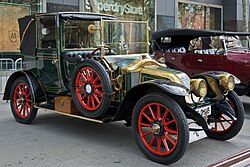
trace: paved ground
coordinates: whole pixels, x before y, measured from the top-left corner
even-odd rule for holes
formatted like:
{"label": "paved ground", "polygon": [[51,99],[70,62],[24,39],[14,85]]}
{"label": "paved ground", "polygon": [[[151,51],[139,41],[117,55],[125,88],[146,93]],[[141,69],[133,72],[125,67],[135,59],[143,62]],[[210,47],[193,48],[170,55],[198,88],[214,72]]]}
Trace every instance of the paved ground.
{"label": "paved ground", "polygon": [[[82,166],[86,167],[91,166],[95,167],[98,166],[107,167],[120,166],[144,166],[151,167],[163,166],[146,159],[137,147],[132,137],[132,129],[124,126],[122,122],[103,124],[97,124],[52,113],[40,110],[34,123],[30,125],[23,125],[15,122],[10,111],[9,105],[0,100],[0,166],[23,166],[27,167],[42,166],[52,166],[59,167],[64,166],[69,167]],[[183,158],[172,166],[206,166],[237,153],[250,148],[250,98],[242,97],[246,111],[246,117],[244,126],[241,132],[234,139],[227,141],[220,141],[212,140],[207,138],[190,144]]]}

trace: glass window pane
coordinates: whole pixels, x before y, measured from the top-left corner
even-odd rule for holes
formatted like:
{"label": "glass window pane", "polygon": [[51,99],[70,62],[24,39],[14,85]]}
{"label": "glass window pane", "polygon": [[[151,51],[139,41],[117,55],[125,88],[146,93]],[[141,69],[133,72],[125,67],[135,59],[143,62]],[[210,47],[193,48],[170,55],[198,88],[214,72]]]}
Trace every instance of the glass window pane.
{"label": "glass window pane", "polygon": [[79,0],[55,0],[57,1],[53,0],[47,0],[47,4],[46,9],[47,7],[47,12],[55,12],[72,11],[79,11]]}

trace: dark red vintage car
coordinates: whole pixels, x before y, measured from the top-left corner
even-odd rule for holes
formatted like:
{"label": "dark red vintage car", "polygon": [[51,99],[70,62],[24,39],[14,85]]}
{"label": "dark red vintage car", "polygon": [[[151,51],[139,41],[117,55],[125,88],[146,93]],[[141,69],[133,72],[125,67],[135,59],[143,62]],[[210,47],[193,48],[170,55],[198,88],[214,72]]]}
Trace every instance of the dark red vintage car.
{"label": "dark red vintage car", "polygon": [[234,75],[240,79],[240,84],[237,84],[235,89],[238,95],[246,95],[250,96],[250,60],[249,39],[250,33],[237,32],[215,31],[202,30],[182,29],[167,29],[169,30],[157,31],[152,33],[154,53],[156,60],[163,62],[169,67],[183,71],[185,71],[190,77],[196,74],[207,71],[225,71],[230,73]]}

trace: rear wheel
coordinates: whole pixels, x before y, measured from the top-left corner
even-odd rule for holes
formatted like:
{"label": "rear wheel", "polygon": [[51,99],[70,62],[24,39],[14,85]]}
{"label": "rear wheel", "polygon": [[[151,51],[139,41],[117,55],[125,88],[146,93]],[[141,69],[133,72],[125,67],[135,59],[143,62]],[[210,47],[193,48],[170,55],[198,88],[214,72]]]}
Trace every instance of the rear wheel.
{"label": "rear wheel", "polygon": [[244,122],[244,109],[243,105],[238,96],[235,92],[231,91],[233,92],[229,92],[226,98],[226,99],[232,108],[235,116],[238,119],[235,121],[234,122],[231,118],[224,114],[217,114],[216,115],[216,111],[211,111],[215,113],[213,116],[212,114],[213,117],[209,123],[209,124],[212,128],[212,131],[206,131],[207,136],[214,139],[223,140],[228,140],[232,138],[238,134],[242,127]]}
{"label": "rear wheel", "polygon": [[31,88],[26,78],[24,77],[19,77],[21,78],[17,78],[14,82],[11,89],[10,102],[11,107],[13,115],[16,121],[22,123],[27,124],[32,122],[35,118],[37,114],[37,110],[38,109],[34,108],[34,99],[33,95],[31,91]]}
{"label": "rear wheel", "polygon": [[140,99],[137,103],[134,109],[132,119],[132,126],[133,130],[134,138],[138,146],[145,156],[154,161],[164,164],[170,164],[175,162],[179,160],[183,155],[186,149],[189,139],[189,132],[187,123],[186,118],[184,113],[178,104],[173,100],[165,95],[149,94]]}

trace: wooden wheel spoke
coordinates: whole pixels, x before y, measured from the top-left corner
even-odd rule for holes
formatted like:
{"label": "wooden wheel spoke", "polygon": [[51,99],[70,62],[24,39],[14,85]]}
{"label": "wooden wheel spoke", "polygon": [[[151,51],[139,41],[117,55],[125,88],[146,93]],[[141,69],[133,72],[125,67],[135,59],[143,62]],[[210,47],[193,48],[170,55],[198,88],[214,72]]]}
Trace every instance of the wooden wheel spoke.
{"label": "wooden wheel spoke", "polygon": [[90,104],[90,96],[88,96],[87,101],[87,106],[91,105]]}
{"label": "wooden wheel spoke", "polygon": [[233,122],[234,121],[231,122],[222,115],[221,114],[222,119],[223,119],[231,125]]}
{"label": "wooden wheel spoke", "polygon": [[93,86],[96,88],[99,88],[103,86],[101,84],[97,84]]}
{"label": "wooden wheel spoke", "polygon": [[102,96],[104,94],[97,89],[94,89],[94,93],[95,93]]}
{"label": "wooden wheel spoke", "polygon": [[143,116],[147,118],[150,122],[154,122],[153,121],[147,114],[143,113]]}
{"label": "wooden wheel spoke", "polygon": [[166,150],[166,151],[170,151],[170,150],[167,143],[165,138],[162,138],[162,141]]}
{"label": "wooden wheel spoke", "polygon": [[31,94],[30,93],[26,95],[26,98],[28,98]]}
{"label": "wooden wheel spoke", "polygon": [[142,137],[144,137],[149,135],[153,132],[149,131],[147,132],[143,134],[142,133]]}
{"label": "wooden wheel spoke", "polygon": [[93,81],[93,84],[96,84],[99,79],[99,77],[97,75],[96,77]]}
{"label": "wooden wheel spoke", "polygon": [[175,122],[175,120],[170,120],[172,121],[165,122],[164,125],[167,126]]}
{"label": "wooden wheel spoke", "polygon": [[[219,122],[221,126],[223,129],[224,130],[226,130],[222,122]],[[221,118],[218,119],[221,120]]]}
{"label": "wooden wheel spoke", "polygon": [[26,102],[26,106],[30,108],[31,108],[31,105],[30,104]]}
{"label": "wooden wheel spoke", "polygon": [[161,114],[160,109],[160,105],[157,105],[157,119],[160,120],[161,120]]}
{"label": "wooden wheel spoke", "polygon": [[166,121],[166,118],[169,112],[167,109],[166,109],[163,115],[162,119],[163,123]]}
{"label": "wooden wheel spoke", "polygon": [[76,91],[78,93],[84,92],[86,90],[77,88]]}
{"label": "wooden wheel spoke", "polygon": [[165,136],[175,147],[176,143],[172,138],[173,137],[169,136],[169,134],[165,133]]}
{"label": "wooden wheel spoke", "polygon": [[24,115],[25,113],[24,114],[25,110],[25,106],[24,104],[21,111],[21,115],[24,116],[26,115]]}
{"label": "wooden wheel spoke", "polygon": [[92,95],[91,98],[92,107],[93,107],[97,106],[95,104],[94,97]]}
{"label": "wooden wheel spoke", "polygon": [[87,96],[87,94],[84,94],[81,99],[83,102]]}
{"label": "wooden wheel spoke", "polygon": [[156,117],[150,105],[149,107],[148,107],[154,121],[155,119],[156,121]]}
{"label": "wooden wheel spoke", "polygon": [[157,151],[160,152],[161,152],[161,141],[162,141],[160,137],[157,139]]}
{"label": "wooden wheel spoke", "polygon": [[83,73],[81,73],[81,76],[84,82],[86,83],[87,81],[87,79]]}
{"label": "wooden wheel spoke", "polygon": [[153,136],[150,141],[149,144],[149,146],[153,146],[152,145],[156,138],[157,137]]}
{"label": "wooden wheel spoke", "polygon": [[94,98],[99,105],[100,101],[96,94],[92,95],[94,96]]}
{"label": "wooden wheel spoke", "polygon": [[139,124],[143,127],[150,127],[151,125],[152,124],[141,123]]}
{"label": "wooden wheel spoke", "polygon": [[165,131],[169,133],[177,134],[179,133],[175,130],[173,130],[169,128],[165,127],[165,129],[164,127]]}
{"label": "wooden wheel spoke", "polygon": [[88,70],[87,68],[86,73],[87,81],[91,81],[90,74],[89,68]]}
{"label": "wooden wheel spoke", "polygon": [[32,103],[32,100],[30,99],[26,99],[26,101]]}

